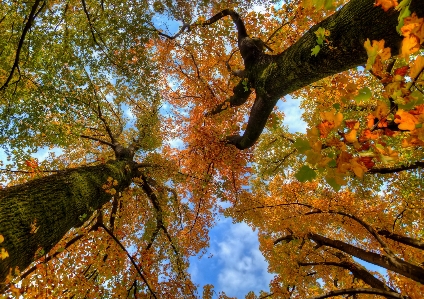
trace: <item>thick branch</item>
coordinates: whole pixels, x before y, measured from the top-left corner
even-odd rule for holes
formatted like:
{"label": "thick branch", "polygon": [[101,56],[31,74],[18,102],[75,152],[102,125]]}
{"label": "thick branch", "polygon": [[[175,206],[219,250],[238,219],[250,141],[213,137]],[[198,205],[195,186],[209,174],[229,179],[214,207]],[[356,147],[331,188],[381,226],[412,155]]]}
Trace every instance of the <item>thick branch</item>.
{"label": "thick branch", "polygon": [[249,97],[252,92],[250,88],[246,85],[248,84],[243,84],[244,81],[240,81],[234,88],[233,90],[234,94],[228,99],[222,103],[218,105],[213,109],[207,113],[206,112],[206,116],[209,116],[217,114],[229,108],[230,107],[234,107],[239,106],[245,103]]}
{"label": "thick branch", "polygon": [[398,234],[392,233],[390,231],[383,229],[379,230],[378,229],[378,234],[379,234],[386,237],[387,238],[401,243],[413,247],[424,250],[424,242],[416,239],[404,236]]}
{"label": "thick branch", "polygon": [[394,173],[408,170],[412,170],[424,167],[424,161],[418,161],[420,162],[416,162],[409,165],[406,165],[393,168],[379,168],[371,169],[366,173],[376,173],[383,174]]}
{"label": "thick branch", "polygon": [[[50,251],[72,227],[80,227],[83,223],[79,216],[84,215],[92,215],[92,211],[100,208],[111,199],[111,195],[104,190],[102,186],[107,182],[108,177],[112,177],[118,181],[118,185],[114,187],[117,192],[121,192],[130,185],[133,175],[131,165],[124,161],[113,161],[95,166],[83,167],[61,171],[56,174],[34,180],[24,184],[10,187],[0,190],[0,234],[4,236],[3,246],[10,256],[0,262],[0,284],[6,278],[10,268],[14,269],[17,265],[21,269],[26,269],[36,258],[36,252],[41,247],[46,252]],[[36,220],[38,228],[36,232],[31,232],[31,224]]]}
{"label": "thick branch", "polygon": [[[387,244],[373,227],[358,217],[354,215],[343,212],[342,211],[328,210],[327,214],[328,213],[336,214],[344,216],[349,218],[355,221],[361,225],[376,239],[387,254],[388,255],[390,259],[395,257],[394,253],[392,251],[388,246]],[[320,210],[316,210],[316,211],[309,212],[304,215],[307,215],[322,213],[327,213]]]}
{"label": "thick branch", "polygon": [[204,26],[210,25],[216,22],[222,18],[229,15],[232,19],[237,28],[239,41],[240,41],[240,39],[248,36],[247,33],[243,20],[240,17],[238,13],[231,9],[225,9],[215,15],[206,21],[201,24]]}
{"label": "thick branch", "polygon": [[[251,112],[247,127],[242,137],[231,137],[230,142],[240,149],[245,149],[252,146],[258,139],[274,106],[280,98],[312,83],[331,75],[365,64],[368,57],[363,45],[366,40],[385,40],[385,45],[391,48],[392,55],[398,55],[403,37],[396,32],[399,12],[392,10],[386,12],[380,7],[374,6],[375,0],[352,0],[342,8],[325,20],[314,26],[293,45],[281,54],[273,56],[261,54],[252,67],[245,65],[249,70],[249,81],[254,82],[254,86],[257,97]],[[315,32],[320,26],[331,32],[329,39],[332,47],[324,47],[317,56],[311,55],[311,51],[316,45],[316,37]],[[420,17],[424,16],[424,7],[420,0],[412,0],[410,10]],[[209,24],[226,15],[230,15],[229,10],[226,14],[222,12],[210,19]]]}
{"label": "thick branch", "polygon": [[353,288],[351,289],[346,289],[331,291],[323,295],[312,297],[309,299],[321,299],[338,296],[343,295],[365,294],[373,294],[382,296],[387,298],[394,299],[404,299],[408,298],[397,293],[373,288]]}
{"label": "thick branch", "polygon": [[348,254],[368,262],[400,274],[411,279],[424,284],[424,269],[420,267],[404,261],[398,258],[389,258],[385,256],[375,253],[368,251],[362,249],[338,240],[333,240],[323,236],[313,233],[308,233],[307,238],[316,242],[320,244],[334,248],[342,251]]}
{"label": "thick branch", "polygon": [[364,267],[353,262],[347,261],[343,261],[339,262],[325,262],[297,263],[301,266],[334,266],[343,268],[348,270],[356,277],[361,279],[367,284],[373,288],[375,288],[388,291],[395,292],[394,290],[389,287],[382,281],[377,278],[367,271]]}
{"label": "thick branch", "polygon": [[112,148],[114,148],[114,145],[111,143],[98,138],[86,135],[80,135],[80,137],[87,139],[93,140],[98,142],[102,144],[110,146]]}

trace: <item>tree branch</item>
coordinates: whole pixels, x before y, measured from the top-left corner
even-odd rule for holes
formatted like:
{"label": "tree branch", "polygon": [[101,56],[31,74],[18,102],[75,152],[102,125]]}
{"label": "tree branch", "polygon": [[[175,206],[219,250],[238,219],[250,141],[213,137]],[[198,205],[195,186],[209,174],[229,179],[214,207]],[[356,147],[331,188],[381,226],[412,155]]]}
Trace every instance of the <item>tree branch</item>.
{"label": "tree branch", "polygon": [[[13,77],[14,72],[16,68],[18,68],[19,65],[20,53],[22,49],[25,38],[27,33],[31,27],[34,20],[36,16],[41,10],[41,9],[37,12],[37,9],[39,5],[40,1],[41,0],[35,0],[34,4],[31,9],[28,19],[22,32],[21,38],[20,38],[16,52],[14,63],[8,77],[5,82],[0,88],[0,91],[4,90],[8,85]],[[45,3],[46,2],[43,2],[42,8],[44,7]]]}
{"label": "tree branch", "polygon": [[413,238],[408,237],[393,233],[385,229],[380,229],[377,233],[387,238],[409,246],[424,250],[424,242]]}
{"label": "tree branch", "polygon": [[124,246],[104,224],[100,224],[99,226],[105,230],[108,234],[119,246],[126,254],[127,256],[130,260],[136,270],[146,285],[153,297],[157,299],[157,297],[155,293],[152,289],[146,278],[142,272],[142,268],[137,265],[135,261]]}
{"label": "tree branch", "polygon": [[114,148],[114,145],[111,143],[98,138],[86,135],[80,135],[80,137],[96,141],[102,144],[110,146],[112,148]]}
{"label": "tree branch", "polygon": [[377,168],[368,170],[366,173],[377,173],[382,174],[395,173],[408,170],[412,170],[424,167],[424,161],[419,161],[408,165],[407,165],[391,168]]}
{"label": "tree branch", "polygon": [[420,267],[404,261],[397,257],[389,259],[388,257],[356,247],[347,243],[337,240],[333,240],[315,233],[308,233],[306,237],[309,239],[321,244],[327,246],[340,250],[348,254],[368,262],[382,267],[388,270],[398,273],[418,282],[424,283],[424,269]]}
{"label": "tree branch", "polygon": [[366,270],[366,268],[354,262],[345,260],[340,262],[317,262],[301,263],[303,262],[297,263],[301,266],[334,266],[343,268],[348,270],[355,276],[361,279],[367,284],[373,288],[394,292],[396,292],[388,286],[382,281],[377,278]]}
{"label": "tree branch", "polygon": [[387,298],[394,299],[404,299],[408,298],[397,293],[379,289],[373,288],[353,288],[351,289],[346,289],[331,291],[323,295],[315,296],[316,297],[311,297],[308,299],[321,299],[338,296],[342,295],[367,294],[373,294],[383,296]]}

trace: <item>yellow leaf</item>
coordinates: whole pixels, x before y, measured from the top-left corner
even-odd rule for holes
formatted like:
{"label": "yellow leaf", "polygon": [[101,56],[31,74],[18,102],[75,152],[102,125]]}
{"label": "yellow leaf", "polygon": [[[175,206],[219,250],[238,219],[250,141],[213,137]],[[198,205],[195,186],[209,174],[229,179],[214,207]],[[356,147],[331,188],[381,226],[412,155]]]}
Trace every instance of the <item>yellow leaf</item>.
{"label": "yellow leaf", "polygon": [[9,255],[7,251],[3,248],[1,248],[0,255],[1,259],[3,260],[8,257],[9,257]]}
{"label": "yellow leaf", "polygon": [[357,131],[358,130],[355,129],[351,130],[348,134],[347,132],[344,136],[346,140],[348,143],[352,143],[357,142]]}
{"label": "yellow leaf", "polygon": [[418,76],[424,67],[424,56],[418,56],[414,62],[413,63],[410,69],[410,77],[414,79]]}
{"label": "yellow leaf", "polygon": [[381,119],[386,117],[390,110],[389,109],[385,102],[381,101],[377,101],[377,106],[373,114],[376,118]]}
{"label": "yellow leaf", "polygon": [[416,35],[413,35],[409,36],[403,38],[401,49],[401,54],[400,56],[404,58],[408,58],[410,54],[414,53],[420,49],[420,45],[418,37],[414,36]]}
{"label": "yellow leaf", "polygon": [[343,118],[343,114],[339,112],[337,114],[335,109],[333,109],[330,111],[322,112],[320,113],[322,120],[326,120],[333,123],[335,128],[339,127],[341,125]]}
{"label": "yellow leaf", "polygon": [[1,244],[4,240],[4,239],[3,235],[0,235],[0,242]]}
{"label": "yellow leaf", "polygon": [[362,163],[358,162],[358,158],[355,158],[350,160],[351,166],[351,168],[355,175],[361,179],[363,178],[364,173],[368,170]]}
{"label": "yellow leaf", "polygon": [[391,52],[390,48],[384,48],[384,43],[385,43],[384,39],[383,39],[379,41],[373,40],[371,46],[371,43],[369,39],[367,39],[364,44],[364,46],[367,52],[368,58],[366,66],[366,70],[370,70],[374,64],[378,56],[380,57],[381,61],[385,61],[391,57]]}

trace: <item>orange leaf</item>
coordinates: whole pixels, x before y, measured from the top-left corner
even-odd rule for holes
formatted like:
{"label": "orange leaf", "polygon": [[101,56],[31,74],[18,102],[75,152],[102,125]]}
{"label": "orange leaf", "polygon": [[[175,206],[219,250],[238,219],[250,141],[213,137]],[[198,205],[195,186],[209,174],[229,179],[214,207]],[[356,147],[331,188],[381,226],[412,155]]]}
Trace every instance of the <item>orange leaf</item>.
{"label": "orange leaf", "polygon": [[394,122],[398,124],[398,128],[401,130],[408,130],[410,131],[415,130],[417,124],[419,123],[417,118],[413,115],[401,109],[399,109],[396,114]]}
{"label": "orange leaf", "polygon": [[384,11],[388,11],[391,8],[393,8],[397,6],[398,4],[397,0],[376,0],[375,4],[373,5],[377,6],[381,6]]}

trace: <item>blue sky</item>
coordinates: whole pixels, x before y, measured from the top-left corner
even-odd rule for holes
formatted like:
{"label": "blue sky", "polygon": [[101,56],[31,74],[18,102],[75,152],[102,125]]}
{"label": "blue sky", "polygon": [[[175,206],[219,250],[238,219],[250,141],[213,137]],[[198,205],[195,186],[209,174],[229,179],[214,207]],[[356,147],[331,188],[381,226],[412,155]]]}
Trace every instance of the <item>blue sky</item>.
{"label": "blue sky", "polygon": [[[258,295],[260,290],[269,291],[269,281],[275,276],[267,271],[268,264],[259,250],[259,245],[257,233],[244,223],[232,223],[232,219],[222,217],[217,221],[217,225],[210,231],[210,247],[202,257],[194,257],[190,259],[190,266],[189,270],[195,283],[200,285],[199,292],[201,294],[203,285],[208,284],[213,284],[216,293],[225,292],[227,296],[242,298],[250,291],[254,291]],[[288,126],[290,132],[306,132],[306,123],[300,118],[303,112],[299,107],[300,101],[289,98],[286,102],[279,101],[277,107],[286,114],[283,124]]]}

